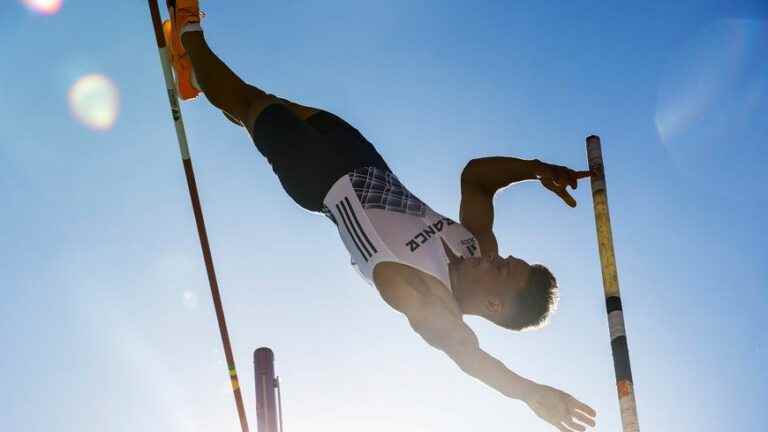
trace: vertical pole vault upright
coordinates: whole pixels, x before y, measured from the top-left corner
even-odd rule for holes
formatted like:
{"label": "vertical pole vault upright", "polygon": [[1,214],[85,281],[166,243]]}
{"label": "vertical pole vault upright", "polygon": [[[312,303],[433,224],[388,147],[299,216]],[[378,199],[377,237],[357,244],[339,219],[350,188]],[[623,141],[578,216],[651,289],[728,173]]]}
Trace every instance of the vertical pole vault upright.
{"label": "vertical pole vault upright", "polygon": [[213,262],[199,197],[182,117],[174,78],[172,73],[168,51],[162,30],[162,23],[157,0],[149,0],[149,5],[163,72],[171,109],[172,118],[174,122],[192,205],[195,217],[200,242],[222,341],[242,432],[248,432],[248,425],[227,327]]}
{"label": "vertical pole vault upright", "polygon": [[623,432],[639,432],[639,426],[627,340],[619,288],[617,267],[614,251],[607,197],[607,192],[600,137],[593,135],[586,139],[587,154],[591,173],[591,184],[604,290],[605,294],[611,343],[623,428]]}
{"label": "vertical pole vault upright", "polygon": [[276,383],[274,363],[274,354],[272,350],[265,347],[257,349],[254,353],[254,369],[256,396],[257,426],[257,432],[277,432],[280,423],[280,432],[282,432],[282,423],[278,421],[276,400],[275,395]]}

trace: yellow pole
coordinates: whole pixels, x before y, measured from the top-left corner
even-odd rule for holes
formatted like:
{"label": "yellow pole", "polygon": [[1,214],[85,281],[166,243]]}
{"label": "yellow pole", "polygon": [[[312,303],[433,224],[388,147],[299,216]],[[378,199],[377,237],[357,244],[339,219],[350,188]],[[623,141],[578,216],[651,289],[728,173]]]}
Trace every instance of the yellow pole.
{"label": "yellow pole", "polygon": [[629,353],[618,280],[618,275],[613,242],[607,195],[606,181],[600,140],[598,136],[592,135],[586,139],[587,154],[591,173],[591,184],[604,291],[605,295],[617,388],[620,406],[622,422],[624,432],[639,432],[639,427],[635,395],[629,357]]}

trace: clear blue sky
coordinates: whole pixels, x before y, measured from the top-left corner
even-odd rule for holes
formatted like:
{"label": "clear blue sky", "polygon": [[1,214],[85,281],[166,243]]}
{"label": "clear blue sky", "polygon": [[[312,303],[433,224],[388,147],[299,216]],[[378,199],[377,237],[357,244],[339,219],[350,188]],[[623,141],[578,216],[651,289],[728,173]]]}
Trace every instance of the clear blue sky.
{"label": "clear blue sky", "polygon": [[[505,154],[585,168],[584,137],[597,132],[603,139],[614,232],[641,423],[645,431],[761,430],[768,394],[766,336],[768,301],[767,199],[768,73],[768,6],[762,1],[607,2],[270,1],[202,2],[209,15],[203,24],[210,44],[243,78],[276,94],[326,108],[348,119],[366,134],[409,188],[441,213],[457,217],[458,174],[469,157]],[[41,17],[14,0],[0,3],[0,197],[1,320],[0,417],[6,431],[108,431],[188,432],[237,431],[236,419],[145,1],[66,1],[58,14]],[[445,356],[425,345],[354,271],[331,223],[303,211],[290,201],[246,135],[201,99],[183,107],[229,324],[253,424],[251,350],[264,344],[274,348],[283,382],[288,431],[452,432],[470,430],[552,431],[520,402],[508,400],[462,374]],[[502,252],[549,265],[558,277],[562,292],[560,310],[543,331],[514,334],[470,318],[484,347],[522,375],[573,393],[599,410],[597,431],[620,430],[588,183],[575,192],[580,207],[571,210],[533,182],[509,189],[497,197],[497,230]],[[69,113],[67,93],[78,78],[94,72],[111,78],[121,93],[120,114],[113,129],[95,133]]]}

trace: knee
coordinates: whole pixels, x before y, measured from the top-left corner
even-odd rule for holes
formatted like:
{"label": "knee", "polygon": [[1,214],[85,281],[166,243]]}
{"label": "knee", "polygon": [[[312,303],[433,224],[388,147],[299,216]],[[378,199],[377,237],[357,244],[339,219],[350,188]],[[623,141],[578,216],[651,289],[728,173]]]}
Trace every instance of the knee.
{"label": "knee", "polygon": [[281,100],[273,95],[271,95],[261,92],[261,94],[251,94],[247,99],[241,117],[238,117],[246,128],[250,129],[261,114],[267,107],[276,104],[282,104]]}

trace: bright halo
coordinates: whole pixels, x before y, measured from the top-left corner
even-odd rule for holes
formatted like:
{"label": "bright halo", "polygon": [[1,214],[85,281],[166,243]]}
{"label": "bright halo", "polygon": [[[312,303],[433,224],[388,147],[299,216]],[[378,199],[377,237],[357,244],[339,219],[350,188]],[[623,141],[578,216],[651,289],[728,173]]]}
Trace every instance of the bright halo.
{"label": "bright halo", "polygon": [[80,78],[71,88],[69,92],[69,105],[74,116],[81,122],[90,128],[97,130],[110,130],[118,117],[119,99],[119,91],[113,82],[105,76],[97,74],[91,74]]}
{"label": "bright halo", "polygon": [[658,135],[671,160],[681,172],[694,176],[704,172],[717,172],[734,180],[757,182],[756,177],[765,176],[762,170],[756,173],[741,168],[754,162],[754,156],[763,153],[765,114],[768,110],[768,59],[765,55],[768,44],[768,21],[749,19],[724,19],[710,23],[699,32],[691,35],[687,41],[678,48],[668,53],[669,62],[660,74],[655,123]]}
{"label": "bright halo", "polygon": [[190,310],[196,309],[198,305],[198,298],[197,294],[188,290],[183,292],[183,303],[186,308]]}
{"label": "bright halo", "polygon": [[58,12],[62,8],[63,4],[63,0],[22,0],[22,2],[26,7],[35,12],[46,15],[52,15]]}

